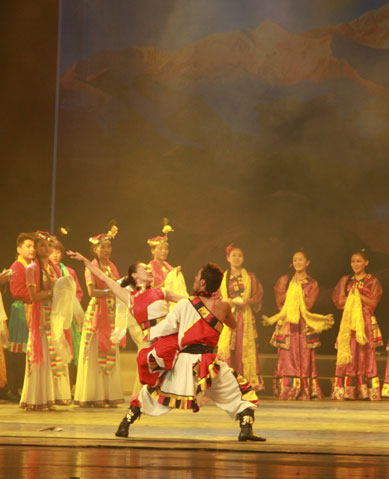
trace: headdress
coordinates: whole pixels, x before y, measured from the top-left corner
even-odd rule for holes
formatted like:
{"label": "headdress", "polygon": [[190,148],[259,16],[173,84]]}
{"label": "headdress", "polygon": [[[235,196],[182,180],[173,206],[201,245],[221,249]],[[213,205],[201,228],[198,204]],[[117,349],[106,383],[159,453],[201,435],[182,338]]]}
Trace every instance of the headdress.
{"label": "headdress", "polygon": [[43,231],[39,230],[35,233],[36,240],[37,239],[43,239],[48,241],[52,241],[56,238],[53,236],[48,232]]}
{"label": "headdress", "polygon": [[148,243],[150,247],[155,247],[159,244],[167,243],[168,241],[168,233],[174,231],[172,227],[168,224],[168,220],[167,218],[163,218],[163,223],[164,225],[162,229],[162,233],[164,233],[164,236],[158,236],[148,239],[147,242]]}
{"label": "headdress", "polygon": [[117,234],[119,229],[117,225],[115,220],[112,220],[109,224],[109,230],[107,233],[103,233],[96,236],[92,237],[89,238],[89,242],[93,244],[94,245],[96,245],[103,242],[104,241],[110,241],[115,238]]}
{"label": "headdress", "polygon": [[57,239],[62,236],[66,236],[70,233],[71,229],[69,226],[60,226],[57,231],[56,237]]}
{"label": "headdress", "polygon": [[62,255],[64,255],[66,249],[63,243],[65,237],[69,234],[71,230],[69,226],[62,226],[58,228],[55,236],[52,236],[53,244],[54,249],[61,251]]}

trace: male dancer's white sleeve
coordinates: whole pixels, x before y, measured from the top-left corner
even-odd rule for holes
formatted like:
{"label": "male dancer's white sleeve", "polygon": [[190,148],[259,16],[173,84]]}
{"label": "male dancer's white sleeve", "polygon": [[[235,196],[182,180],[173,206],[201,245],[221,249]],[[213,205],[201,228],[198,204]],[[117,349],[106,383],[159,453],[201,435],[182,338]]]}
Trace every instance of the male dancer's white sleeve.
{"label": "male dancer's white sleeve", "polygon": [[150,328],[149,336],[151,341],[155,339],[162,336],[167,336],[178,332],[180,320],[184,305],[188,300],[185,298],[180,300],[174,308],[167,314],[166,318],[156,325]]}

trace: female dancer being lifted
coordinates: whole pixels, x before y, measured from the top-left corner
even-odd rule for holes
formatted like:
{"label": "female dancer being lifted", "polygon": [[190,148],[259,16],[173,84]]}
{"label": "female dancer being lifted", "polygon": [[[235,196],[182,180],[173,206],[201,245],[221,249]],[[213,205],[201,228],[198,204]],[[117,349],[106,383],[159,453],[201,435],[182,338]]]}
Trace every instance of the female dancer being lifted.
{"label": "female dancer being lifted", "polygon": [[[150,267],[144,263],[138,262],[131,264],[128,271],[128,278],[120,284],[105,274],[91,262],[79,253],[68,250],[67,254],[72,258],[83,262],[86,267],[108,287],[113,294],[127,305],[143,332],[145,341],[148,341],[150,329],[164,319],[169,311],[169,302],[176,302],[184,297],[162,288],[152,288],[153,276]],[[138,356],[138,368],[140,383],[154,386],[164,371],[172,368],[176,357],[178,348],[177,335],[166,336],[165,341],[160,341],[155,345],[142,349]],[[132,286],[132,291],[125,288],[128,284]]]}

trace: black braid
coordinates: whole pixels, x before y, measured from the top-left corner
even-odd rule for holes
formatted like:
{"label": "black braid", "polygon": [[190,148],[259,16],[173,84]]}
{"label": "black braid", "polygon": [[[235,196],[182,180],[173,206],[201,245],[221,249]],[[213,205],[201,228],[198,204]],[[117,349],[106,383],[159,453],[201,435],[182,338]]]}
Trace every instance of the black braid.
{"label": "black braid", "polygon": [[39,290],[44,289],[43,287],[44,283],[43,278],[43,273],[44,269],[41,262],[40,258],[38,255],[36,256],[40,267],[39,282]]}

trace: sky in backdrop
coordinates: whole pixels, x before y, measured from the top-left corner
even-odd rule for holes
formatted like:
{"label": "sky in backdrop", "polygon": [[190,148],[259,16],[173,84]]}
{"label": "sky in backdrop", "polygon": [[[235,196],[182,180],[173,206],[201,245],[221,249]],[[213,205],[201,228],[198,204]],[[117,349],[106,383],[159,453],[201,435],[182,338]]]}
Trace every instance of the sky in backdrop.
{"label": "sky in backdrop", "polygon": [[377,8],[388,2],[383,0],[195,0],[67,0],[62,2],[61,71],[65,70],[78,61],[82,60],[99,51],[122,49],[131,46],[153,46],[161,49],[174,50],[192,43],[211,34],[239,29],[255,28],[265,20],[269,19],[291,32],[296,33],[318,27],[348,22],[368,11]]}

